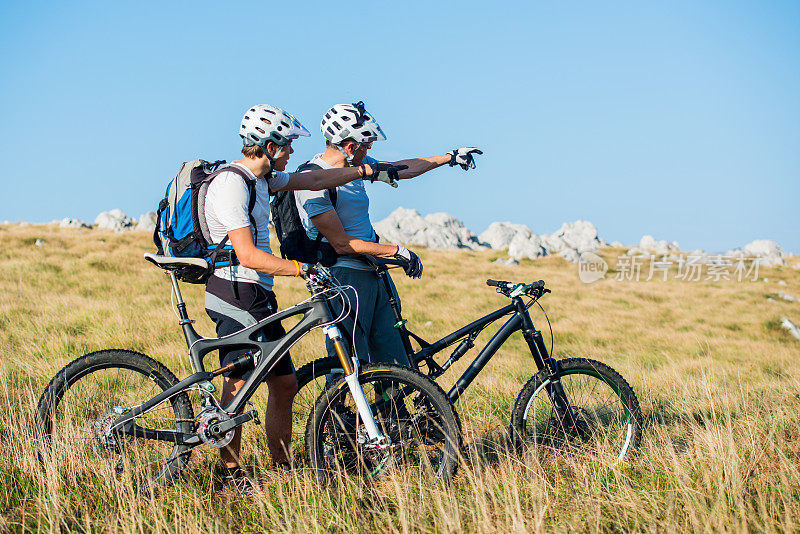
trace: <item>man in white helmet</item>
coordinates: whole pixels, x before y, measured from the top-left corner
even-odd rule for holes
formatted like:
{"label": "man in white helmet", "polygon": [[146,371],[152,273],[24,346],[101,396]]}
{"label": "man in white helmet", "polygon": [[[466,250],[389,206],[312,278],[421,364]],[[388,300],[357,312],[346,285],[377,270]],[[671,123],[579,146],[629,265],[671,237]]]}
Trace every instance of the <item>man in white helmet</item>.
{"label": "man in white helmet", "polygon": [[[206,284],[205,305],[207,313],[215,323],[218,336],[230,335],[277,312],[277,303],[272,288],[274,276],[304,276],[308,266],[274,256],[271,252],[269,234],[269,191],[309,189],[317,190],[335,187],[366,176],[389,183],[397,168],[383,163],[291,174],[284,171],[292,150],[292,142],[299,137],[309,137],[309,132],[297,119],[279,108],[267,105],[258,105],[250,108],[244,115],[239,132],[243,141],[242,158],[230,164],[211,181],[206,193],[205,216],[213,243],[221,243],[227,235],[238,264],[216,269]],[[290,465],[289,448],[291,437],[291,404],[298,387],[291,359],[287,354],[266,379],[269,391],[265,420],[269,448],[274,464],[283,467]],[[239,467],[241,426],[229,446],[220,450],[223,467],[223,483],[237,490],[251,492],[253,486]],[[226,405],[240,389],[251,372],[225,373],[221,397],[222,406]],[[246,351],[220,351],[221,366],[233,362]],[[279,338],[286,333],[279,323],[274,323],[265,333],[268,341]]]}
{"label": "man in white helmet", "polygon": [[[357,356],[364,361],[409,365],[400,336],[394,326],[395,320],[389,304],[389,296],[372,268],[357,256],[365,254],[402,261],[407,276],[414,278],[421,277],[423,266],[417,254],[400,245],[379,243],[369,217],[369,200],[363,180],[354,180],[335,189],[335,198],[326,190],[295,192],[297,210],[309,239],[316,242],[319,234],[323,235],[321,244],[337,256],[332,272],[342,284],[353,286],[358,296],[358,324],[355,329],[343,321],[344,328],[352,333]],[[385,140],[386,136],[378,123],[365,109],[363,102],[352,104],[336,104],[323,116],[321,130],[326,139],[326,150],[300,167],[299,171],[343,168],[376,162],[366,154],[373,142]],[[454,149],[444,155],[404,160],[395,163],[407,167],[399,172],[398,179],[409,179],[446,164],[460,166],[465,170],[475,168],[473,156],[483,152],[473,147]],[[333,354],[333,348],[329,345],[329,353]]]}

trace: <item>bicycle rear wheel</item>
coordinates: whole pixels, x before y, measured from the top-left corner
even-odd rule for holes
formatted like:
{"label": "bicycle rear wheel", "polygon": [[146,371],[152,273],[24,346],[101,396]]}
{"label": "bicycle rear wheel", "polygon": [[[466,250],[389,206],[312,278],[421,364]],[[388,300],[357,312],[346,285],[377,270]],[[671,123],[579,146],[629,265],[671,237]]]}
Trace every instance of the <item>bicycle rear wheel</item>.
{"label": "bicycle rear wheel", "polygon": [[393,446],[377,450],[366,444],[367,438],[366,432],[345,379],[341,378],[320,396],[309,418],[306,433],[306,442],[310,463],[322,481],[329,482],[344,474],[376,478],[396,469],[407,467],[417,468],[430,477],[449,481],[455,474],[461,441],[460,424],[457,414],[445,394],[437,384],[417,371],[394,365],[382,364],[363,367],[358,377],[372,408],[377,423],[382,432],[391,439]]}
{"label": "bicycle rear wheel", "polygon": [[[68,480],[82,483],[94,479],[105,479],[111,476],[129,480],[138,491],[149,491],[172,483],[188,462],[191,447],[163,441],[133,437],[112,431],[113,421],[126,410],[141,404],[177,383],[175,375],[160,363],[142,354],[125,350],[105,350],[88,354],[70,363],[51,380],[39,401],[37,409],[37,425],[41,444],[40,457],[46,467],[53,467]],[[135,419],[136,424],[142,428],[170,430],[191,433],[193,428],[193,414],[187,393],[180,393]]]}
{"label": "bicycle rear wheel", "polygon": [[515,443],[533,445],[545,452],[551,451],[568,454],[590,460],[598,459],[612,463],[620,462],[633,456],[640,443],[642,431],[642,416],[638,401],[632,389],[621,375],[604,363],[582,358],[572,358],[558,361],[561,367],[561,384],[576,420],[576,429],[567,430],[560,422],[549,396],[550,376],[545,370],[540,371],[526,383],[516,400],[512,413],[511,434]]}

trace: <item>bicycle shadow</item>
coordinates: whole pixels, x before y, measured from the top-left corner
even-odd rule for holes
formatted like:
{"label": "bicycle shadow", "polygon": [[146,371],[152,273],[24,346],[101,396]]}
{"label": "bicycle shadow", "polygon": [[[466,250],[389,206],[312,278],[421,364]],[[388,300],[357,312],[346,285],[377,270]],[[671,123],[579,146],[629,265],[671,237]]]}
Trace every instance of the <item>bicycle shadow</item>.
{"label": "bicycle shadow", "polygon": [[465,460],[474,467],[478,468],[485,467],[495,467],[510,458],[518,459],[520,455],[518,450],[514,445],[508,433],[498,430],[490,430],[477,433],[471,433],[465,436],[462,451]]}

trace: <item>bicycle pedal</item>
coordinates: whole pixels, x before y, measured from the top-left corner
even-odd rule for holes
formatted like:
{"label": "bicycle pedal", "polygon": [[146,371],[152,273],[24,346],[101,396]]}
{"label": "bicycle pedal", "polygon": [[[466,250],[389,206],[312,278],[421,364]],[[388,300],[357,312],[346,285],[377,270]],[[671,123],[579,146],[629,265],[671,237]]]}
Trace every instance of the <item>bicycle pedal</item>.
{"label": "bicycle pedal", "polygon": [[251,409],[250,413],[252,417],[252,419],[256,424],[260,426],[262,424],[261,423],[258,412],[254,405],[251,401],[246,402]]}

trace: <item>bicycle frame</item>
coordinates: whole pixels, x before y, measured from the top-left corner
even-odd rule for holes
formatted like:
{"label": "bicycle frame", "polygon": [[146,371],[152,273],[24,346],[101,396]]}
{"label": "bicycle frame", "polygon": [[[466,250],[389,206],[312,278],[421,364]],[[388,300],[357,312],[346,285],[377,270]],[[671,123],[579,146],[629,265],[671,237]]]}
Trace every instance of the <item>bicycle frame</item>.
{"label": "bicycle frame", "polygon": [[[561,370],[557,360],[551,357],[544,342],[541,331],[536,330],[528,311],[530,304],[526,305],[521,296],[514,296],[511,303],[459,329],[431,344],[407,329],[399,307],[399,298],[396,289],[389,279],[386,266],[375,265],[376,273],[386,288],[399,332],[409,360],[419,370],[419,363],[424,361],[429,369],[428,375],[433,379],[437,378],[474,346],[474,339],[486,326],[511,313],[512,315],[481,350],[462,375],[447,393],[450,402],[454,404],[489,361],[512,334],[521,331],[537,366],[537,370],[547,369],[550,375],[547,392],[561,424],[575,432],[577,428],[575,417],[560,380]],[[433,355],[452,345],[462,338],[466,338],[440,367],[435,361]],[[414,353],[410,342],[412,338],[420,344],[421,349]]]}
{"label": "bicycle frame", "polygon": [[[358,361],[347,353],[338,328],[331,324],[334,320],[327,298],[322,294],[315,295],[309,300],[278,312],[236,333],[219,338],[204,338],[198,334],[188,316],[175,273],[171,271],[172,288],[176,296],[179,319],[189,350],[193,373],[170,388],[138,406],[123,413],[113,424],[124,433],[138,437],[176,442],[180,444],[195,445],[201,443],[197,434],[185,434],[174,431],[146,429],[128,423],[159,404],[193,386],[202,384],[223,373],[225,367],[212,372],[205,370],[203,359],[208,353],[222,348],[231,349],[251,349],[260,352],[260,356],[251,375],[227,406],[221,407],[227,414],[239,414],[266,377],[277,363],[299,339],[316,327],[328,324],[323,329],[336,348],[350,388],[363,419],[369,438],[380,444],[386,439],[378,429],[357,379],[359,368]],[[301,314],[303,318],[282,337],[274,341],[263,341],[258,339],[263,328],[272,323]],[[251,419],[253,415],[245,413],[233,419],[234,427]]]}
{"label": "bicycle frame", "polygon": [[[410,361],[419,369],[420,362],[425,362],[429,369],[429,374],[433,379],[437,378],[474,346],[474,338],[488,325],[511,313],[512,315],[486,344],[447,394],[451,402],[455,402],[463,393],[498,350],[513,333],[521,331],[539,370],[548,367],[552,374],[558,376],[559,370],[557,361],[551,357],[544,343],[541,331],[535,329],[526,305],[521,296],[513,297],[511,303],[474,321],[433,343],[429,343],[409,330],[405,325],[406,321],[402,316],[398,303],[399,299],[396,289],[390,281],[385,267],[377,267],[376,272],[387,290],[396,321],[395,327],[399,330],[403,344]],[[467,337],[441,366],[433,360],[433,356],[462,339]],[[410,342],[412,338],[422,346],[419,351],[414,352]]]}

